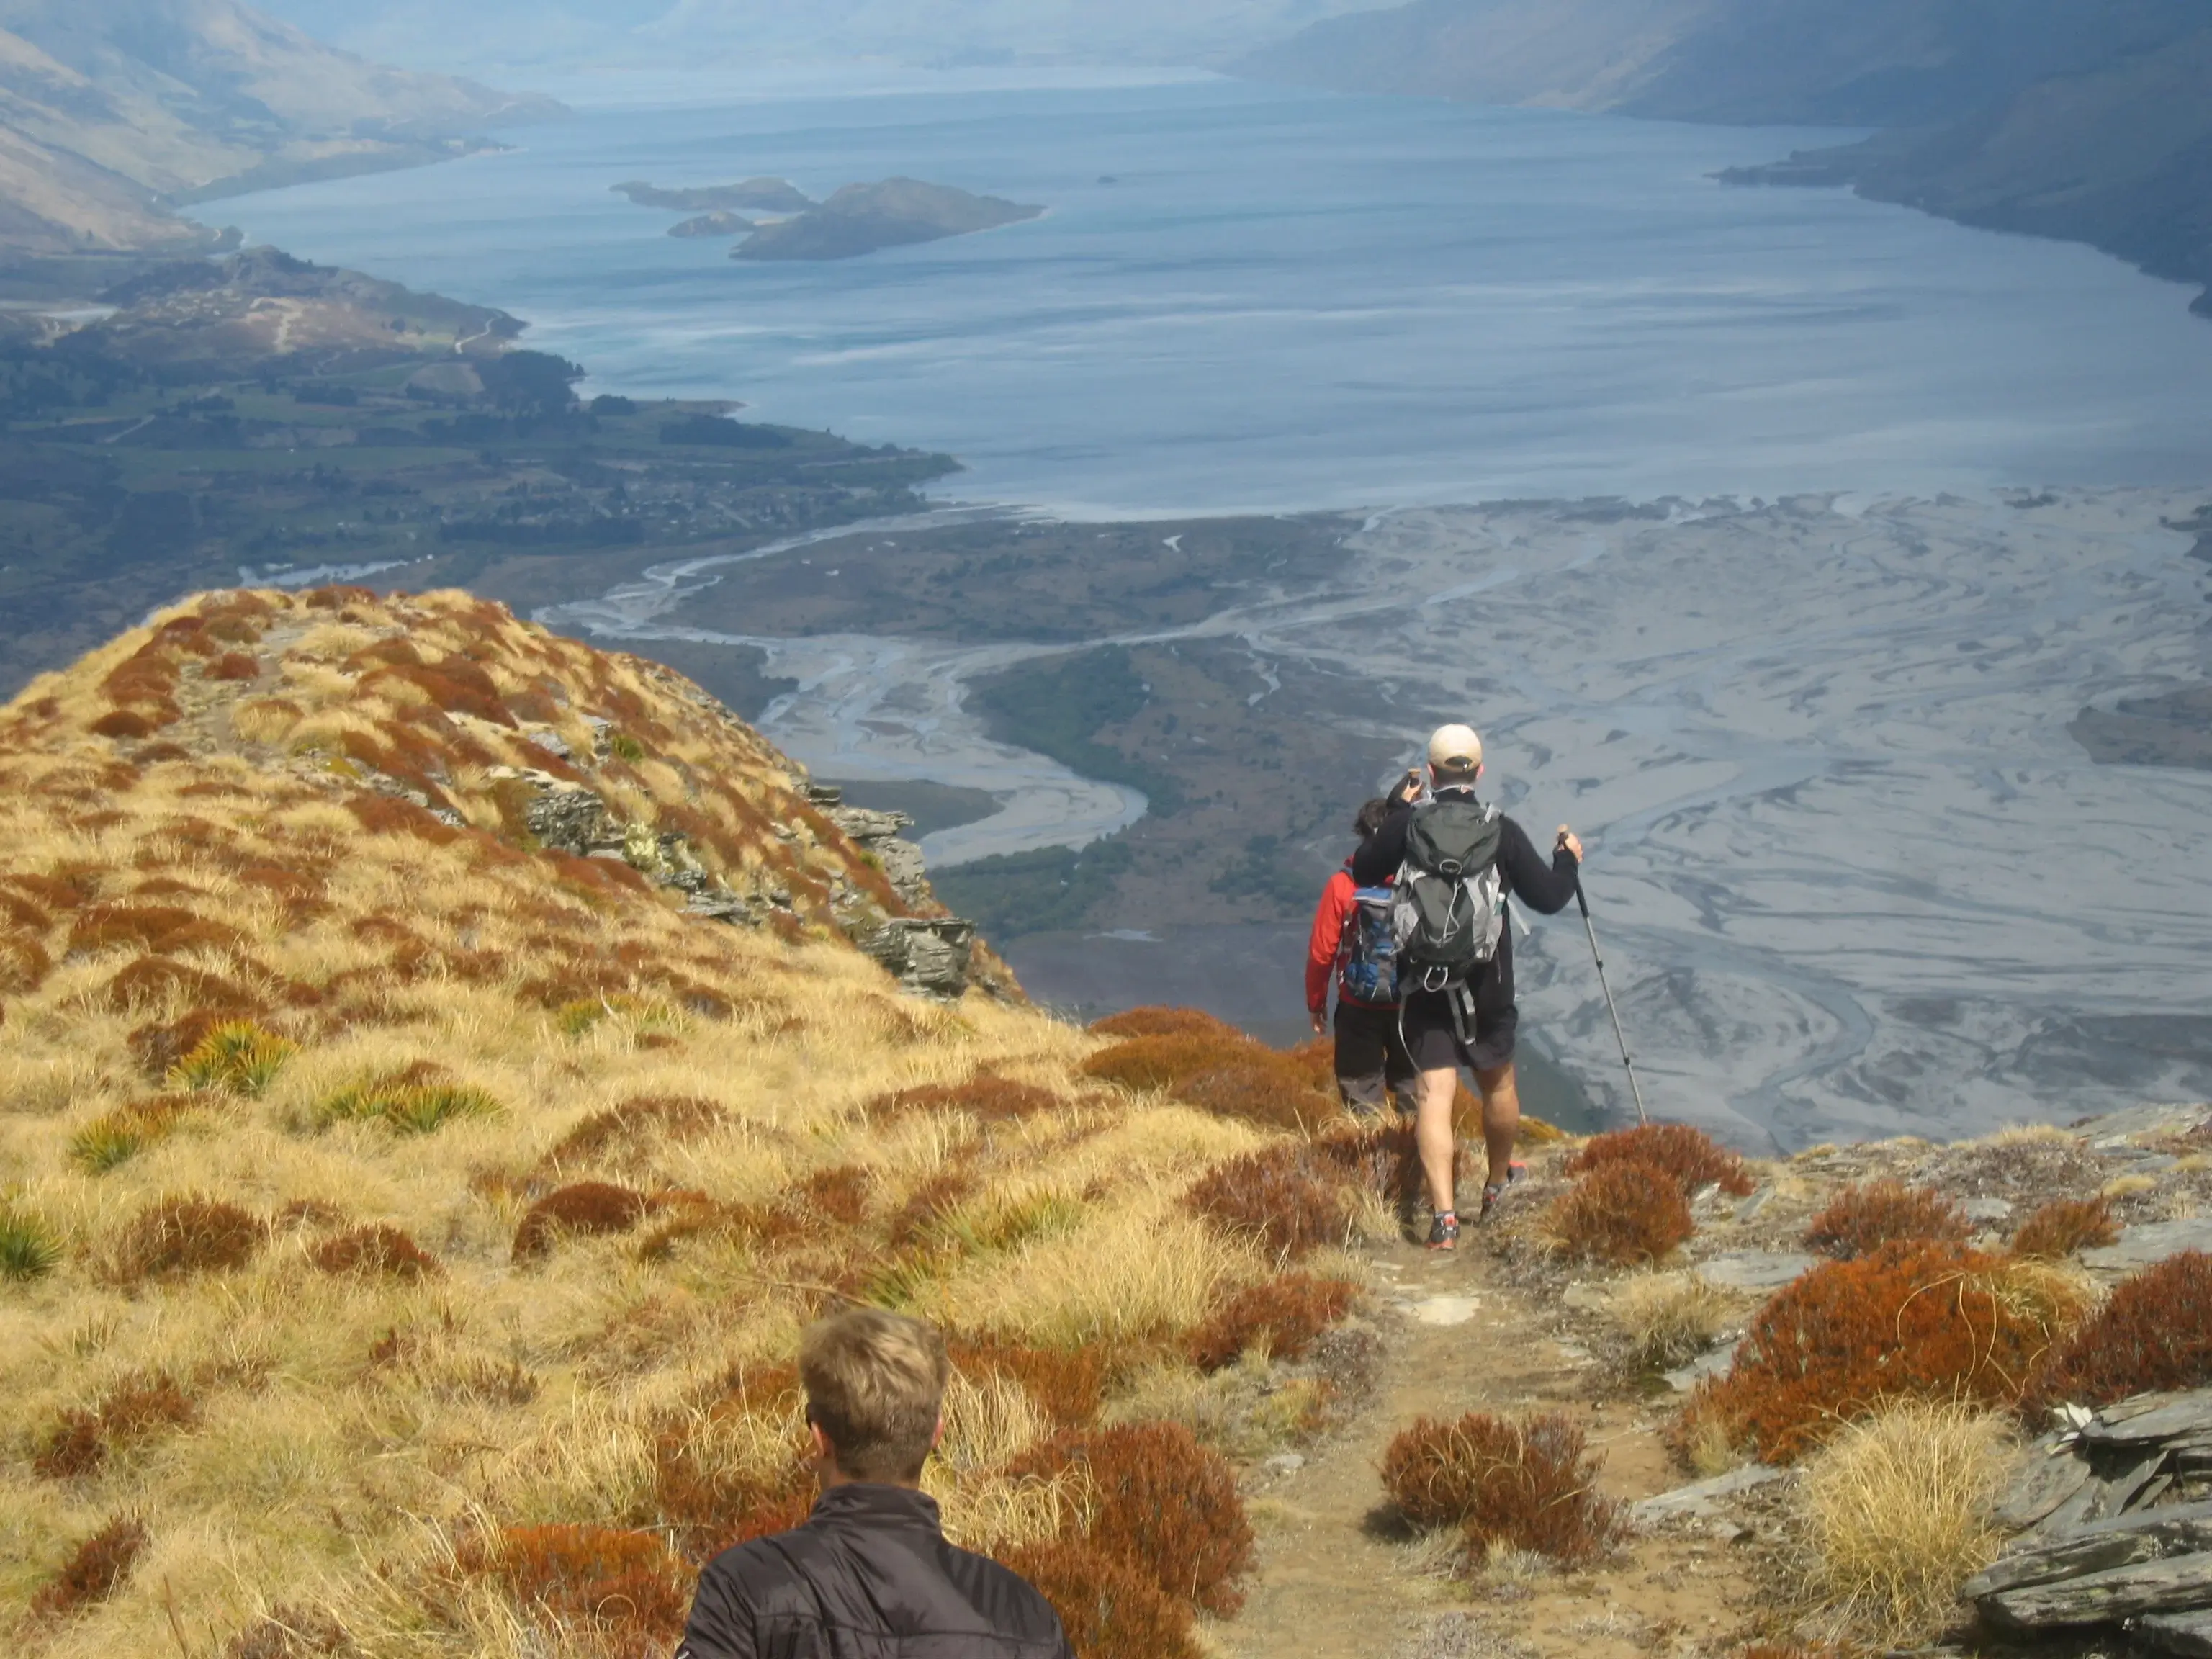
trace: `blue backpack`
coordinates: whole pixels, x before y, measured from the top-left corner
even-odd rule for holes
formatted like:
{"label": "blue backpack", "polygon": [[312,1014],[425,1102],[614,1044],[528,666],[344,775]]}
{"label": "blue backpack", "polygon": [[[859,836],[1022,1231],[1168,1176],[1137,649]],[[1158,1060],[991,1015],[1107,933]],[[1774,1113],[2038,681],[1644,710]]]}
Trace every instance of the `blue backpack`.
{"label": "blue backpack", "polygon": [[1398,944],[1393,917],[1395,890],[1389,884],[1355,889],[1353,909],[1346,920],[1339,951],[1339,991],[1342,999],[1371,1006],[1394,1006],[1399,1001],[1397,959]]}

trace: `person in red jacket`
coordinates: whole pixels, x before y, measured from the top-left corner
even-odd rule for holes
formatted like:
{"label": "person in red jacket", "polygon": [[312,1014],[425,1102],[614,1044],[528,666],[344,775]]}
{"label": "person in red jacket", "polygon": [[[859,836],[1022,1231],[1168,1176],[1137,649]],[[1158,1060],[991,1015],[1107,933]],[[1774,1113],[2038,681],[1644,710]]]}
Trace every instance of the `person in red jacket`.
{"label": "person in red jacket", "polygon": [[[1354,884],[1350,860],[1330,878],[1318,902],[1310,938],[1304,989],[1315,1035],[1328,1030],[1329,984],[1335,981],[1334,1073],[1346,1109],[1360,1116],[1377,1115],[1389,1102],[1393,1091],[1409,1100],[1416,1070],[1400,1032],[1389,884],[1364,890]],[[1362,806],[1353,826],[1364,844],[1391,814],[1392,802],[1378,797]]]}

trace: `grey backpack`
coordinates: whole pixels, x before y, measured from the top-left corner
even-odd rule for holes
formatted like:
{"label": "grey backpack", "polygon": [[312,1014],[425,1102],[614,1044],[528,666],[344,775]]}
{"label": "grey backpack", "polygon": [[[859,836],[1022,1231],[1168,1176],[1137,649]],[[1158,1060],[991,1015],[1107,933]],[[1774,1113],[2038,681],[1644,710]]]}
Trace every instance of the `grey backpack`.
{"label": "grey backpack", "polygon": [[1405,859],[1396,883],[1392,921],[1398,947],[1400,991],[1439,991],[1462,986],[1493,958],[1504,926],[1505,890],[1497,861],[1502,833],[1502,816],[1495,805],[1443,798],[1416,808],[1407,829]]}

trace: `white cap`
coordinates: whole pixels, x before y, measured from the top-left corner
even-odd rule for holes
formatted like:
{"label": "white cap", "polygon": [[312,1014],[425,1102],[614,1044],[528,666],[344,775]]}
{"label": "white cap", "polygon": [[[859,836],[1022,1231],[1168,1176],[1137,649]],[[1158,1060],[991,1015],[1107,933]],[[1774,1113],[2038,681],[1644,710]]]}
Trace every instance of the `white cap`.
{"label": "white cap", "polygon": [[1474,773],[1482,763],[1483,744],[1479,734],[1465,724],[1449,724],[1436,730],[1427,745],[1427,760],[1431,769],[1440,775],[1465,775]]}

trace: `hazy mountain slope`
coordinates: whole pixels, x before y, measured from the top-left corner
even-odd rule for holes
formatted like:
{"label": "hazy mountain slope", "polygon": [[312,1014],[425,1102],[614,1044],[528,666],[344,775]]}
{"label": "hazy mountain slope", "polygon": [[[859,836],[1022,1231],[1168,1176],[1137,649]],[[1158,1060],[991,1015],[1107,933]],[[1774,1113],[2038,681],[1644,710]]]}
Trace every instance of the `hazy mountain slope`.
{"label": "hazy mountain slope", "polygon": [[274,0],[269,9],[324,37],[380,58],[443,69],[471,66],[489,73],[518,65],[587,68],[614,65],[692,68],[714,63],[747,68],[777,59],[875,59],[927,65],[1039,62],[1195,64],[1218,62],[1358,3],[1358,0],[822,0],[800,7],[769,0],[491,0],[461,12],[428,0]]}
{"label": "hazy mountain slope", "polygon": [[1746,182],[1856,184],[1864,193],[1987,226],[2087,241],[2169,276],[2212,282],[2212,11],[2197,0],[1413,0],[1413,4],[1328,20],[1242,60],[1237,68],[1256,76],[1347,90],[1565,106],[1667,118],[1747,124],[1861,125],[1898,130],[1869,143],[1741,175]]}
{"label": "hazy mountain slope", "polygon": [[190,243],[195,234],[161,216],[161,198],[188,198],[234,179],[361,170],[437,159],[453,136],[503,120],[558,112],[548,100],[514,98],[463,80],[389,70],[319,45],[295,28],[228,0],[0,0],[0,252],[137,248]]}

